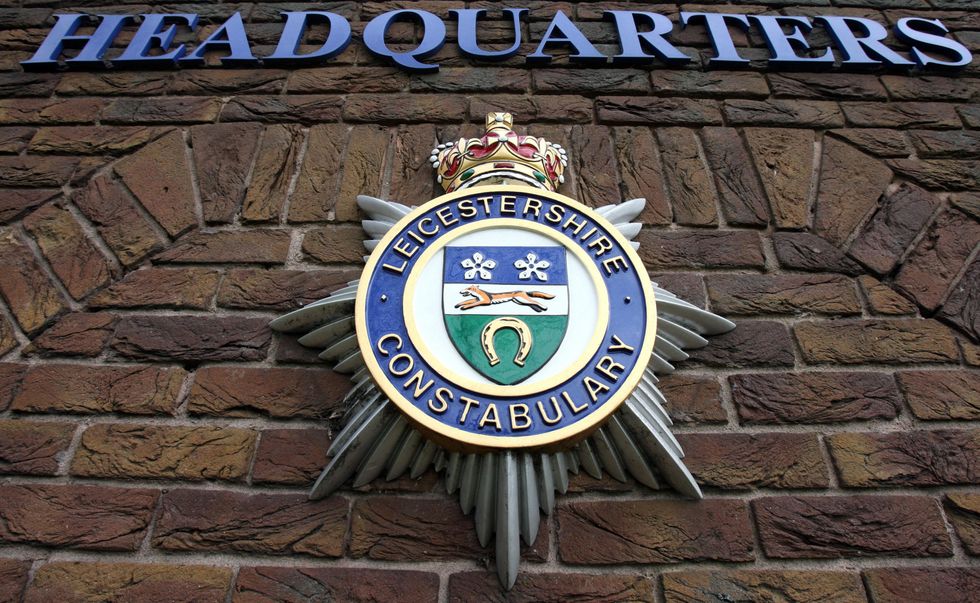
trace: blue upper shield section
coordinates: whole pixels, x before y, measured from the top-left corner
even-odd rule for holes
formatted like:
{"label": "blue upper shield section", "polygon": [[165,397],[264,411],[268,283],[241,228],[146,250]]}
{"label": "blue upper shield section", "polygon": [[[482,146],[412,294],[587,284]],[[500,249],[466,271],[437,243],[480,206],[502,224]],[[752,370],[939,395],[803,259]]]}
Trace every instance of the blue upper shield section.
{"label": "blue upper shield section", "polygon": [[556,285],[567,285],[568,279],[565,248],[560,246],[531,246],[509,247],[487,246],[449,246],[445,248],[444,283],[491,284],[509,284],[522,283]]}

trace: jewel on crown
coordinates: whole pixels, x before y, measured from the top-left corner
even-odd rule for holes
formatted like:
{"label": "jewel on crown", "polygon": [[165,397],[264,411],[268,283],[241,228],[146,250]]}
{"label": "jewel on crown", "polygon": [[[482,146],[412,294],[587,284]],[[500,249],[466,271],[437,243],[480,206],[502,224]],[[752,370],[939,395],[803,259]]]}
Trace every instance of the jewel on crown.
{"label": "jewel on crown", "polygon": [[430,159],[433,168],[437,170],[439,182],[447,193],[465,188],[511,181],[516,181],[554,192],[564,180],[564,171],[567,165],[567,153],[561,146],[534,136],[519,135],[512,130],[513,118],[511,114],[497,112],[486,115],[486,133],[480,138],[460,139],[455,142],[439,144],[432,152]]}

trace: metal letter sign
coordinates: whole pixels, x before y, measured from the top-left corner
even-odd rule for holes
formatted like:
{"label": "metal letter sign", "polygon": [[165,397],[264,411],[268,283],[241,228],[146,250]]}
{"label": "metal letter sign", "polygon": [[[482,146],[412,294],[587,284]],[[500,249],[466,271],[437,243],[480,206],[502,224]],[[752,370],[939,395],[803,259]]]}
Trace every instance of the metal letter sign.
{"label": "metal letter sign", "polygon": [[689,304],[650,282],[636,249],[642,198],[592,209],[556,192],[568,161],[561,146],[513,132],[510,114],[489,114],[485,136],[439,145],[430,158],[447,193],[416,208],[361,195],[357,200],[369,219],[363,221],[370,257],[359,281],[271,323],[276,330],[305,333],[299,343],[324,350],[320,356],[353,377],[344,426],[329,450],[330,461],[311,491],[314,498],[326,496],[351,479],[356,487],[380,478],[417,477],[431,466],[444,473],[448,493],[457,493],[464,513],[474,512],[479,541],[486,546],[495,535],[498,576],[507,589],[516,581],[521,539],[531,545],[538,534],[540,512],[551,513],[557,492],[566,492],[570,475],[583,471],[598,479],[604,470],[620,481],[630,476],[654,489],[663,481],[689,497],[701,497],[700,489],[682,461],[683,453],[673,435],[655,375],[671,372],[686,350],[708,344],[702,335],[729,331],[734,323]]}

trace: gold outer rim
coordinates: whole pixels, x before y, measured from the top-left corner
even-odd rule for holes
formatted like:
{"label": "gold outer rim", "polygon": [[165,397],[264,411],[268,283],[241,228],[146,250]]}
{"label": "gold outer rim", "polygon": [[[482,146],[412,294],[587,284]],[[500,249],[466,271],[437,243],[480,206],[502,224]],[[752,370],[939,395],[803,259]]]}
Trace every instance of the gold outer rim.
{"label": "gold outer rim", "polygon": [[605,287],[601,280],[601,275],[588,255],[581,247],[560,238],[555,230],[541,224],[513,218],[490,218],[455,228],[430,246],[415,263],[415,267],[423,267],[433,255],[456,238],[472,232],[495,227],[516,228],[536,232],[557,241],[574,253],[587,269],[596,290],[599,318],[592,336],[587,343],[588,356],[582,355],[574,364],[560,373],[539,383],[504,386],[492,383],[485,383],[456,375],[433,354],[420,335],[412,313],[414,295],[421,272],[414,268],[406,280],[403,311],[407,331],[410,339],[422,357],[439,373],[453,384],[481,394],[499,396],[501,392],[492,390],[507,387],[507,396],[526,396],[550,389],[566,381],[582,368],[600,346],[609,321],[609,304],[608,295],[604,295]]}
{"label": "gold outer rim", "polygon": [[435,420],[406,399],[387,377],[374,356],[372,343],[369,339],[366,321],[367,292],[371,278],[385,250],[407,225],[421,215],[442,204],[484,192],[474,188],[444,194],[418,207],[402,218],[388,231],[371,254],[359,280],[355,304],[355,324],[358,343],[364,360],[376,384],[417,427],[437,440],[469,450],[527,449],[548,447],[582,437],[596,428],[617,409],[635,389],[650,361],[655,342],[657,319],[655,299],[647,272],[640,258],[627,239],[607,220],[585,205],[558,193],[531,187],[514,185],[483,186],[487,195],[502,192],[544,197],[572,208],[601,225],[623,250],[640,280],[645,302],[647,323],[646,333],[638,353],[637,362],[620,386],[602,406],[581,420],[552,432],[530,436],[492,436],[470,433]]}

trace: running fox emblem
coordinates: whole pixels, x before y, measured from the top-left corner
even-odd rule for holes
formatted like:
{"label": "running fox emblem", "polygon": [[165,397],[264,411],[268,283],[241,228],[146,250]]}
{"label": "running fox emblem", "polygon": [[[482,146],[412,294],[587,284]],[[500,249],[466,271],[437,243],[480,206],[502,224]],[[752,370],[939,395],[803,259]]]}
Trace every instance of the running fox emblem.
{"label": "running fox emblem", "polygon": [[467,310],[477,307],[503,303],[512,302],[529,307],[538,313],[547,310],[547,306],[536,300],[541,299],[553,299],[554,295],[538,291],[516,291],[496,293],[488,293],[475,285],[471,285],[459,293],[470,298],[457,303],[455,307],[462,310]]}

